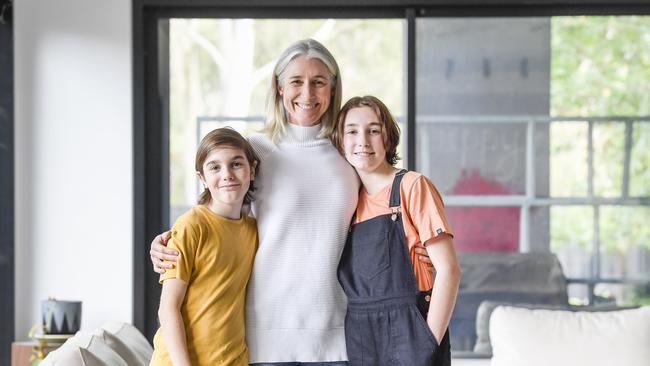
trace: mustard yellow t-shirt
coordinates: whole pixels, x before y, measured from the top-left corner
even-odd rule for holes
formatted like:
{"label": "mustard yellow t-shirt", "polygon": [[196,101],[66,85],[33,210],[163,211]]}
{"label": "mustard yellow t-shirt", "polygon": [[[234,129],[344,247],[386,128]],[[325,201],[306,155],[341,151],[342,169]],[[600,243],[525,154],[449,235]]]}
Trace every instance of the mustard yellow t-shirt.
{"label": "mustard yellow t-shirt", "polygon": [[[227,219],[214,213],[204,206],[200,205],[193,208],[179,218],[173,226],[168,246],[175,249],[180,253],[177,265],[160,276],[160,283],[169,278],[178,278],[188,284],[181,312],[185,327],[188,350],[193,365],[248,365],[244,317],[246,287],[249,279],[258,242],[256,220],[243,214],[240,220]],[[150,365],[172,365],[168,352],[164,344],[163,329],[159,328],[154,338],[154,352]]]}

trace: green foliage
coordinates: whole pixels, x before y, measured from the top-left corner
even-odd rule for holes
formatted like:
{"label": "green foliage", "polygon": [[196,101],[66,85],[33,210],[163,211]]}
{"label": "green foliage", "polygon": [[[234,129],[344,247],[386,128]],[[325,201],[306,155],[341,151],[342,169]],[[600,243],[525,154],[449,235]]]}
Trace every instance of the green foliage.
{"label": "green foliage", "polygon": [[586,196],[588,188],[587,179],[588,175],[587,170],[587,135],[588,127],[586,123],[580,122],[560,122],[556,123],[551,123],[549,147],[550,155],[550,192],[552,197],[567,197]]}
{"label": "green foliage", "polygon": [[638,245],[650,250],[650,215],[650,207],[646,206],[604,206],[600,208],[600,238],[604,252],[616,252],[625,253],[629,247]]}
{"label": "green foliage", "polygon": [[633,129],[630,173],[631,177],[630,184],[630,195],[650,197],[650,123],[635,123]]}
{"label": "green foliage", "polygon": [[633,305],[644,306],[650,306],[650,292],[648,292],[648,289],[640,288],[639,288],[633,292],[632,293],[630,297],[629,304]]}
{"label": "green foliage", "polygon": [[[650,17],[580,17],[556,17],[552,19],[551,100],[551,115],[556,116],[649,116],[650,110]],[[558,196],[584,195],[586,179],[586,128],[579,129],[560,126],[551,128],[551,195]],[[616,197],[622,196],[625,125],[620,123],[596,123],[593,132],[594,160],[594,192],[595,196]],[[602,206],[600,213],[600,240],[604,255],[618,253],[622,255],[634,244],[650,249],[650,207],[620,206],[612,207]],[[650,123],[633,123],[633,131],[629,189],[632,196],[649,196],[650,190]],[[570,213],[555,207],[552,211],[551,245],[554,251],[577,240],[581,243],[592,231],[593,217],[583,212]]]}
{"label": "green foliage", "polygon": [[565,116],[650,115],[650,99],[647,94],[650,89],[650,17],[635,16],[623,17],[610,16],[604,17],[553,17],[551,24],[552,39],[551,84],[551,114],[555,116]]}
{"label": "green foliage", "polygon": [[591,252],[591,247],[593,239],[593,207],[587,206],[554,206],[550,208],[551,250],[555,252],[565,245],[576,244],[587,252]]}
{"label": "green foliage", "polygon": [[595,124],[593,129],[594,159],[594,194],[597,196],[610,197],[616,197],[621,196],[622,192],[623,177],[624,155],[625,123],[599,123]]}

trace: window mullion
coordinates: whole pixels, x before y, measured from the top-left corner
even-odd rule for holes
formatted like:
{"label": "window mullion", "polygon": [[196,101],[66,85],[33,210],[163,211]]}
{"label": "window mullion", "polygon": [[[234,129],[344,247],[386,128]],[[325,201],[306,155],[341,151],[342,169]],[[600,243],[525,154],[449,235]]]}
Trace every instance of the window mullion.
{"label": "window mullion", "polygon": [[[591,279],[601,279],[601,263],[600,240],[600,227],[599,223],[600,215],[600,207],[597,203],[592,206],[594,210],[593,227],[592,256],[592,264],[591,268],[592,270]],[[593,305],[595,296],[594,291],[595,287],[595,283],[591,283],[589,287],[589,303]]]}
{"label": "window mullion", "polygon": [[[592,254],[591,273],[591,279],[600,278],[599,272],[600,264],[600,251],[598,242],[599,230],[599,206],[592,202],[593,212]],[[594,186],[593,182],[594,174],[594,158],[593,135],[594,122],[589,119],[588,124],[587,144],[588,142],[588,177],[587,175],[588,183],[587,195],[589,200],[593,200],[594,196]],[[594,295],[595,284],[590,281],[588,288],[589,304],[594,304],[595,293]]]}
{"label": "window mullion", "polygon": [[631,119],[625,120],[625,133],[624,154],[623,171],[622,192],[621,196],[625,198],[629,197],[629,189],[630,169],[631,151],[633,128],[633,123]]}
{"label": "window mullion", "polygon": [[594,183],[593,185],[594,177],[594,157],[593,136],[593,132],[594,122],[591,120],[588,121],[588,134],[587,138],[588,148],[588,177],[587,175],[588,182],[588,186],[587,195],[591,200],[594,196]]}
{"label": "window mullion", "polygon": [[407,114],[406,129],[407,135],[406,139],[407,143],[407,154],[406,161],[407,169],[412,170],[416,170],[416,97],[416,45],[416,12],[414,8],[407,8],[405,12],[406,25],[407,29],[406,36],[407,78],[406,98]]}
{"label": "window mullion", "polygon": [[520,252],[525,253],[530,251],[530,205],[534,200],[536,195],[535,176],[535,155],[534,132],[535,125],[533,118],[527,121],[526,138],[526,153],[525,176],[525,199],[523,203],[520,207],[520,224],[519,247]]}

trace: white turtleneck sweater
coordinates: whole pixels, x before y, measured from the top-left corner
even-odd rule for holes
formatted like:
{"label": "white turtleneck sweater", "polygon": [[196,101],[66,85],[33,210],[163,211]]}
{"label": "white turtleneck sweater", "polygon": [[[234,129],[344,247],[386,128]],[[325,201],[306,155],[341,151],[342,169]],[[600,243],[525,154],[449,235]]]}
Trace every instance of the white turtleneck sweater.
{"label": "white turtleneck sweater", "polygon": [[246,305],[246,334],[250,363],[269,362],[322,362],[347,360],[344,333],[344,320],[346,309],[346,299],[337,279],[337,267],[346,239],[349,224],[357,204],[359,183],[356,173],[326,138],[319,138],[320,125],[308,127],[289,125],[287,134],[276,146],[264,135],[254,135],[249,140],[262,161],[255,182],[258,189],[251,209],[258,221],[259,245],[248,289]]}

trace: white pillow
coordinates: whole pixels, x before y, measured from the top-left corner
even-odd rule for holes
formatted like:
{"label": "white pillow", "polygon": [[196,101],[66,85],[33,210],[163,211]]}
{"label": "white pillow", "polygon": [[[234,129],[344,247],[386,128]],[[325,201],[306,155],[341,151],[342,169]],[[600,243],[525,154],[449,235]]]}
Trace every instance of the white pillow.
{"label": "white pillow", "polygon": [[114,351],[130,366],[147,366],[149,362],[144,362],[129,346],[122,341],[115,335],[101,328],[99,328],[92,333],[97,336],[109,347]]}
{"label": "white pillow", "polygon": [[648,366],[650,361],[650,307],[618,311],[600,312],[575,312],[556,310],[535,310],[505,306],[499,306],[494,311],[490,319],[490,335],[493,351],[492,366],[549,366],[573,366],[578,365],[601,366],[621,365],[630,366]]}
{"label": "white pillow", "polygon": [[102,338],[94,334],[81,331],[78,332],[64,343],[61,347],[63,349],[70,347],[84,349],[96,356],[102,363],[98,364],[85,359],[85,366],[103,365],[128,366],[126,361],[114,350],[106,344]]}
{"label": "white pillow", "polygon": [[38,365],[43,366],[79,366],[96,365],[109,366],[101,361],[88,350],[75,346],[71,346],[69,347],[63,347],[49,353],[45,359]]}
{"label": "white pillow", "polygon": [[137,359],[136,365],[148,365],[153,353],[153,348],[139,330],[130,324],[121,322],[108,322],[103,325],[102,328],[113,335],[121,341],[124,345],[128,346],[132,353]]}

